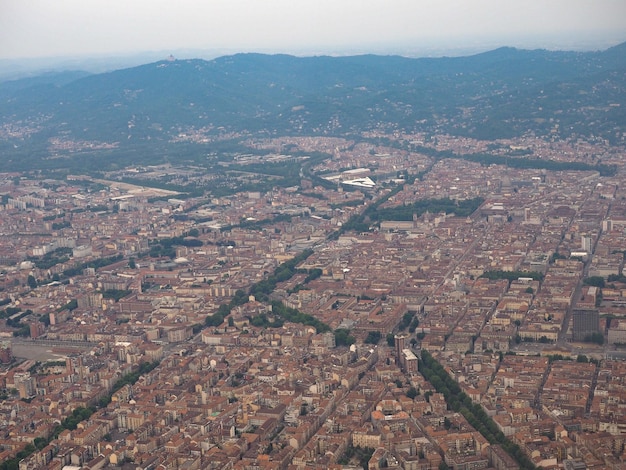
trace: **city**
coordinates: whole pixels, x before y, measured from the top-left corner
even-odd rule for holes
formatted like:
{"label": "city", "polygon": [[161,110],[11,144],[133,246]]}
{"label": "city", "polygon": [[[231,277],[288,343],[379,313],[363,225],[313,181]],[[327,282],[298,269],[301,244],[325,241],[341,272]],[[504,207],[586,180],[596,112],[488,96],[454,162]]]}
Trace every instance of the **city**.
{"label": "city", "polygon": [[[388,133],[372,131],[359,141],[336,137],[249,138],[248,148],[266,151],[263,162],[300,168],[296,186],[272,186],[273,175],[253,172],[256,156],[237,155],[227,164],[229,192],[217,192],[216,176],[189,165],[166,164],[127,167],[105,173],[102,179],[75,173],[59,179],[40,171],[1,173],[0,262],[0,391],[0,460],[6,468],[279,469],[401,468],[405,469],[624,468],[626,424],[626,277],[622,274],[626,252],[626,195],[623,184],[624,148],[599,139],[547,139],[530,136],[492,141],[441,135]],[[207,189],[191,198],[154,182]],[[500,162],[486,164],[461,157],[489,150]],[[514,165],[520,149],[539,156],[529,168]],[[605,175],[594,169],[598,155],[613,172]],[[270,189],[252,185],[262,179]],[[563,165],[554,171],[545,162]]]}

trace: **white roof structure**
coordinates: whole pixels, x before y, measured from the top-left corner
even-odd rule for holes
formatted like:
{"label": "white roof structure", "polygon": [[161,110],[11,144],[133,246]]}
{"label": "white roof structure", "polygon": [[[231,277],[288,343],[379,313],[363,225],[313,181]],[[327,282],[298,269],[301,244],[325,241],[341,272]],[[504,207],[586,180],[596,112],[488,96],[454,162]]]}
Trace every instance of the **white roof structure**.
{"label": "white roof structure", "polygon": [[368,188],[372,188],[376,186],[375,182],[368,177],[364,177],[362,178],[358,178],[350,180],[346,180],[342,182],[342,184],[361,187]]}

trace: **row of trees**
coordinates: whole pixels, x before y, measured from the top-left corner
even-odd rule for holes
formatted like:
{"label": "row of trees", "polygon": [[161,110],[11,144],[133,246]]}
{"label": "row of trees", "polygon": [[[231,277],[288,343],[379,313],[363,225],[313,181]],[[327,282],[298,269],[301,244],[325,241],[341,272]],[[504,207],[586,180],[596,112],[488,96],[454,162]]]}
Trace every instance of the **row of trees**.
{"label": "row of trees", "polygon": [[494,270],[485,271],[480,277],[485,278],[492,280],[505,279],[509,280],[509,282],[516,280],[520,278],[530,278],[537,281],[542,281],[544,278],[544,274],[536,271],[512,271]]}
{"label": "row of trees", "polygon": [[[49,438],[38,437],[34,439],[33,444],[27,444],[23,450],[17,453],[14,458],[6,460],[0,464],[0,470],[19,470],[19,462],[35,452],[44,448],[54,439],[58,438],[59,434],[65,430],[76,430],[79,423],[90,418],[92,414],[96,411],[96,407],[78,407],[58,425],[55,428],[52,434]],[[158,362],[145,362],[140,365],[137,371],[125,375],[115,383],[110,393],[100,399],[98,404],[101,408],[107,406],[111,401],[112,395],[127,384],[132,384],[136,383],[140,376],[153,370],[159,363]]]}
{"label": "row of trees", "polygon": [[411,204],[382,209],[378,209],[369,214],[370,219],[374,221],[397,220],[408,221],[412,220],[414,215],[420,216],[426,212],[453,214],[460,217],[466,217],[470,215],[484,202],[483,198],[478,197],[470,199],[457,201],[447,198],[418,200]]}
{"label": "row of trees", "polygon": [[[6,309],[2,310],[0,310],[0,319],[4,319],[16,314],[20,312],[22,308],[16,307],[7,307]],[[6,299],[9,300],[10,302],[10,299]]]}
{"label": "row of trees", "polygon": [[28,257],[27,259],[33,262],[37,268],[45,270],[50,268],[58,264],[68,262],[72,253],[72,248],[66,247],[60,247],[40,257]]}
{"label": "row of trees", "polygon": [[157,241],[152,242],[148,255],[153,258],[164,257],[168,257],[172,259],[176,257],[176,251],[175,246],[198,247],[203,246],[203,242],[196,238],[188,238],[187,233],[182,236],[160,239]]}
{"label": "row of trees", "polygon": [[329,326],[310,315],[286,306],[281,302],[277,301],[273,301],[271,319],[268,314],[262,313],[252,318],[250,321],[253,326],[263,328],[281,328],[286,321],[293,323],[298,323],[314,327],[317,333],[331,331]]}
{"label": "row of trees", "polygon": [[256,283],[249,288],[249,294],[254,295],[257,300],[265,302],[269,300],[269,296],[275,289],[278,283],[289,280],[296,272],[296,266],[310,256],[314,252],[309,249],[304,251],[295,257],[283,263],[276,268],[274,272],[264,280]]}
{"label": "row of trees", "polygon": [[213,326],[213,327],[221,325],[224,321],[225,318],[229,316],[232,309],[238,306],[245,304],[248,300],[246,293],[240,289],[236,291],[234,296],[228,304],[221,304],[215,313],[206,317],[205,322],[205,326],[209,327]]}
{"label": "row of trees", "polygon": [[[229,316],[232,309],[248,302],[248,295],[253,295],[259,302],[270,302],[270,295],[274,290],[279,282],[288,281],[297,271],[296,266],[310,256],[314,252],[308,249],[291,259],[279,265],[272,274],[265,279],[252,285],[247,294],[242,290],[237,290],[234,296],[229,303],[220,305],[216,313],[205,318],[205,326],[218,326],[222,324],[225,318]],[[260,315],[250,320],[254,326],[276,328],[282,326],[285,321],[313,326],[318,333],[330,331],[330,327],[312,316],[295,309],[287,307],[280,301],[271,301],[273,320],[266,314]],[[312,280],[322,274],[312,270],[306,278]]]}
{"label": "row of trees", "polygon": [[307,275],[303,282],[298,284],[292,289],[288,291],[289,294],[298,292],[306,286],[310,282],[322,276],[323,272],[320,268],[313,268],[307,271]]}
{"label": "row of trees", "polygon": [[504,165],[511,168],[528,169],[543,169],[551,171],[598,171],[601,176],[614,176],[618,168],[614,165],[607,165],[600,163],[593,165],[581,162],[567,162],[538,158],[518,158],[510,154],[506,156],[494,155],[484,153],[476,154],[456,154],[451,151],[439,151],[431,147],[427,147],[418,145],[412,145],[411,150],[424,154],[439,160],[447,158],[461,159],[474,162],[483,165]]}
{"label": "row of trees", "polygon": [[76,275],[81,274],[84,269],[88,268],[92,268],[96,269],[110,265],[122,260],[124,255],[118,255],[104,258],[100,258],[89,262],[84,263],[80,263],[71,268],[69,268],[63,271],[62,275],[66,278],[72,277]]}
{"label": "row of trees", "polygon": [[[42,257],[29,257],[28,259],[33,262],[38,269],[48,269],[58,264],[66,263],[70,260],[71,248],[59,248],[52,252],[48,253]],[[123,258],[122,254],[117,256],[97,259],[86,263],[79,263],[72,267],[67,269],[62,272],[62,277],[67,278],[80,274],[85,268],[92,267],[97,269],[119,261]],[[40,284],[33,275],[28,275],[27,283],[32,290]],[[58,281],[62,278],[56,273],[51,280]]]}
{"label": "row of trees", "polygon": [[222,232],[229,231],[236,227],[243,228],[250,230],[260,230],[264,227],[270,225],[282,222],[291,222],[292,216],[288,214],[278,214],[272,218],[268,218],[259,220],[250,220],[245,218],[241,219],[239,223],[234,225],[227,225],[219,229]]}
{"label": "row of trees", "polygon": [[419,320],[415,314],[415,312],[407,311],[403,316],[398,326],[398,331],[403,331],[409,328],[409,333],[414,333],[416,329],[419,325]]}
{"label": "row of trees", "polygon": [[317,333],[322,333],[330,331],[330,327],[313,316],[292,308],[285,306],[282,302],[276,301],[271,302],[273,314],[291,323],[298,323],[314,327]]}
{"label": "row of trees", "polygon": [[116,301],[117,302],[122,298],[127,296],[131,294],[132,292],[131,290],[109,289],[102,291],[103,299],[112,299]]}
{"label": "row of trees", "polygon": [[479,432],[492,444],[498,444],[517,461],[521,469],[535,469],[536,467],[519,446],[508,439],[499,429],[495,422],[488,416],[480,404],[475,404],[437,361],[427,351],[422,350],[421,358],[419,362],[419,371],[435,388],[437,392],[442,393],[450,409],[463,415],[472,426]]}
{"label": "row of trees", "polygon": [[543,159],[519,158],[510,158],[487,154],[467,154],[456,157],[478,163],[482,165],[489,165],[496,164],[505,165],[512,168],[527,169],[544,169],[550,171],[598,171],[601,176],[614,176],[617,170],[616,166],[612,165],[599,164],[593,165],[581,162],[565,162]]}

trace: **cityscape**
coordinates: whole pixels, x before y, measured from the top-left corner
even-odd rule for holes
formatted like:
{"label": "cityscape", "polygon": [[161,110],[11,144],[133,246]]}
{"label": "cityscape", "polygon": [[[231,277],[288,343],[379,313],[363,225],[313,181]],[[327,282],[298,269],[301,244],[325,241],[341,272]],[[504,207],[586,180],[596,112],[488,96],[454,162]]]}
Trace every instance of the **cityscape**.
{"label": "cityscape", "polygon": [[[394,470],[626,469],[626,161],[623,44],[602,53],[574,54],[502,49],[474,57],[427,62],[369,56],[343,60],[249,55],[220,58],[213,62],[168,59],[104,75],[43,77],[43,83],[11,82],[0,93],[0,399],[0,470],[73,469]],[[391,63],[399,70],[380,78]]]}
{"label": "cityscape", "polygon": [[[242,192],[226,197],[180,199],[164,190],[69,174],[63,183],[40,174],[5,173],[2,178],[2,353],[2,461],[26,454],[18,468],[125,468],[342,468],[366,457],[369,468],[560,468],[622,468],[626,427],[623,346],[626,342],[624,258],[626,247],[626,204],[623,192],[623,150],[600,145],[588,149],[619,169],[614,177],[603,177],[593,171],[550,171],[435,159],[425,154],[333,138],[260,139],[255,145],[274,151],[286,146],[305,152],[333,150],[332,156],[313,169],[332,183],[322,187],[304,175],[298,187]],[[398,205],[413,211],[409,219],[381,220],[371,231],[343,231],[350,221],[376,205],[379,212]],[[575,162],[578,154],[564,142],[533,141],[506,142],[511,147],[540,145],[546,158]],[[420,373],[424,353],[439,364],[465,397],[459,406],[443,381]],[[445,198],[459,208],[465,200],[479,203],[467,216],[412,205],[424,200],[434,207]],[[485,142],[439,137],[432,149],[458,151]],[[125,170],[140,175],[184,175],[185,168],[159,166]],[[491,422],[488,432],[469,420],[472,408],[481,409]],[[514,444],[523,458],[516,460],[502,449]],[[352,184],[358,177],[377,181],[372,188]],[[423,136],[397,136],[397,141],[420,142]]]}

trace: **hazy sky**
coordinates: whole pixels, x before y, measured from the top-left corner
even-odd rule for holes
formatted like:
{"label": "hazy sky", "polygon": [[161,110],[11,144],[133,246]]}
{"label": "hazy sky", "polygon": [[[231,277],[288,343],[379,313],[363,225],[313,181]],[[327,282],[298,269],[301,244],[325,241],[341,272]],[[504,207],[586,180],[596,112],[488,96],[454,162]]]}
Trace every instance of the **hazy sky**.
{"label": "hazy sky", "polygon": [[626,40],[626,0],[0,0],[0,58],[59,57],[132,54],[145,51],[177,51],[181,49],[276,52],[299,54],[344,54],[358,52],[383,52],[410,55],[411,51],[476,49],[502,46],[584,49],[603,47]]}

